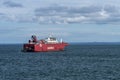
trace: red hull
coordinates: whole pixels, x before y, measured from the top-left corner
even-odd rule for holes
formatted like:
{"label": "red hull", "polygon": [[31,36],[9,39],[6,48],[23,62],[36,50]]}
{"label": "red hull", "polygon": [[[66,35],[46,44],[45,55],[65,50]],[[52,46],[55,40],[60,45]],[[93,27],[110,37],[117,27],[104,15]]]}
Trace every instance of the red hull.
{"label": "red hull", "polygon": [[50,44],[40,44],[42,43],[38,44],[31,44],[27,43],[29,44],[24,44],[23,49],[24,51],[29,52],[41,52],[54,51],[60,51],[64,50],[65,46],[69,45],[68,44],[68,43],[61,42],[63,43]]}
{"label": "red hull", "polygon": [[23,49],[23,51],[30,52],[41,52],[54,51],[59,51],[64,50],[65,46],[66,46],[69,44],[61,41],[62,42],[58,42],[56,38],[55,37],[51,37],[51,36],[45,39],[39,40],[36,39],[38,38],[34,35],[32,35],[31,39],[33,40],[29,40],[28,43],[24,44]]}

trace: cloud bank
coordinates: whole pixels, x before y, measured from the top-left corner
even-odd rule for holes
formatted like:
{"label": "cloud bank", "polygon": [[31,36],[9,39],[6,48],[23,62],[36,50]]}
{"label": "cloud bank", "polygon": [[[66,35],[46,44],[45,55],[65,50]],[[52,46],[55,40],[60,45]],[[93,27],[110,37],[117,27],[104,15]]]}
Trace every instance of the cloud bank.
{"label": "cloud bank", "polygon": [[77,7],[73,7],[57,6],[52,6],[44,8],[39,8],[35,10],[35,16],[38,22],[41,23],[55,23],[60,24],[64,23],[68,24],[73,23],[115,23],[120,21],[120,17],[119,19],[120,14],[116,7],[114,6],[107,6],[103,7],[99,6],[93,6]]}
{"label": "cloud bank", "polygon": [[[37,6],[39,7],[35,8],[30,8],[30,6],[29,5],[29,10],[27,7],[23,7],[23,4],[11,1],[6,1],[2,3],[4,4],[3,5],[10,8],[16,8],[14,9],[18,11],[15,12],[16,11],[11,12],[10,12],[11,10],[12,9],[5,8],[6,11],[3,10],[4,12],[1,11],[0,14],[0,18],[2,18],[2,20],[22,22],[34,22],[42,24],[65,24],[82,23],[91,23],[102,24],[119,23],[120,21],[120,17],[119,6],[109,5],[102,6],[98,5],[92,6],[94,5],[77,6],[68,6],[54,5],[42,7]],[[28,14],[24,14],[25,11]],[[21,9],[22,7],[23,9],[23,10]],[[22,11],[24,13],[21,13]],[[7,13],[8,11],[9,13]],[[19,11],[20,13],[18,13]]]}

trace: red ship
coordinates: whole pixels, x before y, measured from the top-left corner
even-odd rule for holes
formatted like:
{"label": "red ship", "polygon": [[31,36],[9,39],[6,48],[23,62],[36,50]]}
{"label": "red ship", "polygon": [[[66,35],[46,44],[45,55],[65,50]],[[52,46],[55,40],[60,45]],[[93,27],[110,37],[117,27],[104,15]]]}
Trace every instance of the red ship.
{"label": "red ship", "polygon": [[23,51],[28,52],[42,52],[55,51],[63,51],[66,46],[68,46],[68,43],[62,41],[62,38],[60,42],[54,37],[50,36],[47,38],[39,40],[36,39],[38,38],[34,35],[32,35],[31,40],[29,40],[27,44],[26,42],[23,46]]}

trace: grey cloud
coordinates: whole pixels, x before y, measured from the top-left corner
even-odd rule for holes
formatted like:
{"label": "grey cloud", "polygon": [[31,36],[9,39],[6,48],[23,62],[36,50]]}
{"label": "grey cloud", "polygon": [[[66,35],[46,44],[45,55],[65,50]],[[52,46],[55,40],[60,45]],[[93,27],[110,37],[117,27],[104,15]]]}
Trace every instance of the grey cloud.
{"label": "grey cloud", "polygon": [[85,7],[73,8],[72,8],[68,11],[71,13],[75,13],[76,14],[77,13],[82,14],[86,14],[93,13],[97,12],[101,10],[101,8],[96,6],[87,6]]}
{"label": "grey cloud", "polygon": [[120,21],[120,15],[119,8],[116,6],[107,5],[103,7],[104,6],[92,6],[78,7],[74,7],[62,6],[56,5],[58,6],[51,6],[38,8],[34,10],[34,14],[33,15],[29,15],[21,14],[23,15],[17,14],[16,15],[14,14],[12,15],[11,13],[10,15],[6,14],[0,13],[0,19],[5,20],[21,22],[37,22],[41,24],[64,24],[81,23],[91,23],[102,24],[115,23],[119,23]]}
{"label": "grey cloud", "polygon": [[105,6],[104,7],[105,11],[112,13],[113,13],[116,12],[114,13],[119,12],[117,6],[113,6],[107,5]]}
{"label": "grey cloud", "polygon": [[34,11],[35,12],[36,20],[40,23],[69,23],[67,24],[72,23],[105,23],[120,22],[119,15],[120,17],[120,13],[119,10],[116,6],[106,5],[107,6],[102,7],[104,6],[92,6],[78,7],[74,7],[58,6],[52,6],[43,8],[39,8]]}
{"label": "grey cloud", "polygon": [[2,4],[5,5],[7,7],[23,7],[23,5],[22,4],[10,1],[7,1]]}
{"label": "grey cloud", "polygon": [[[92,6],[80,7],[73,7],[59,6],[52,6],[44,8],[39,8],[35,10],[35,14],[38,16],[45,15],[51,15],[49,14],[54,15],[60,15],[61,13],[61,15],[67,14],[71,14],[69,15],[74,14],[87,14],[97,12],[101,10],[101,8],[96,6]],[[67,15],[65,15],[65,16],[66,16]]]}
{"label": "grey cloud", "polygon": [[38,16],[44,15],[42,16],[47,15],[49,16],[50,15],[58,15],[63,14],[67,12],[68,12],[69,8],[68,7],[58,6],[55,7],[54,5],[54,7],[52,6],[44,8],[39,8],[35,10],[35,15]]}

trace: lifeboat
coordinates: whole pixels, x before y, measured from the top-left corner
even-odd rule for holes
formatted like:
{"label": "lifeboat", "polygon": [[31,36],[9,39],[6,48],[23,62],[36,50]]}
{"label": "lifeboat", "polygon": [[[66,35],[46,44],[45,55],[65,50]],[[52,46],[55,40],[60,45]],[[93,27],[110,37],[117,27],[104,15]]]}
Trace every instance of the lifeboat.
{"label": "lifeboat", "polygon": [[32,35],[31,37],[31,41],[30,39],[27,44],[26,42],[23,46],[23,51],[26,52],[42,52],[55,51],[63,51],[64,50],[67,45],[68,47],[68,43],[62,41],[62,38],[61,41],[59,41],[55,38],[57,37],[50,36],[44,39],[38,40],[37,41],[37,37],[34,35]]}

